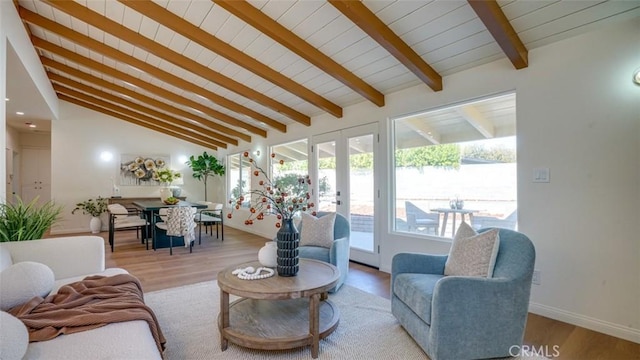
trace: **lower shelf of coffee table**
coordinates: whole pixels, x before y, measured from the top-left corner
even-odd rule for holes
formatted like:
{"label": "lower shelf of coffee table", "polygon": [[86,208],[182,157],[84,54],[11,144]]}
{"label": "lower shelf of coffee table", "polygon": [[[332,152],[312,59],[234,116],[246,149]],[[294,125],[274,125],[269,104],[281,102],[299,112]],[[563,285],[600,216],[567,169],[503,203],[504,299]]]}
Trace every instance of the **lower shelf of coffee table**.
{"label": "lower shelf of coffee table", "polygon": [[[235,344],[254,349],[271,350],[289,349],[312,344],[313,338],[309,330],[309,298],[286,300],[265,300],[241,299],[230,304],[229,313],[230,326],[222,330],[222,334],[226,339]],[[339,321],[339,310],[330,300],[320,301],[319,318],[319,338],[323,339],[333,332],[337,328]]]}

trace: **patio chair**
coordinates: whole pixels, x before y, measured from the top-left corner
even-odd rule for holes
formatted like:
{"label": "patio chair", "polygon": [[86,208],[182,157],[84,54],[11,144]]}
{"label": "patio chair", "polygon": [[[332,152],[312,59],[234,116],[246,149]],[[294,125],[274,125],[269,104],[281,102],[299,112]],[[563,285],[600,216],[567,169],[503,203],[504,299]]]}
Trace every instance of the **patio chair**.
{"label": "patio chair", "polygon": [[428,213],[421,209],[410,201],[405,201],[405,205],[407,220],[407,230],[411,232],[413,228],[416,231],[423,229],[427,230],[432,229],[437,236],[439,228],[440,222],[440,213]]}

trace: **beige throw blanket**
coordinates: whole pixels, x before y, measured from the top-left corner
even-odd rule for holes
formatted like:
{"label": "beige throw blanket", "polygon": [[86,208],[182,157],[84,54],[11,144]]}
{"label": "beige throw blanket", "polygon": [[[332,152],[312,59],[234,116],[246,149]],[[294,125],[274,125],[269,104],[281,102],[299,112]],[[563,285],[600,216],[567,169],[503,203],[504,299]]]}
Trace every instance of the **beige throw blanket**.
{"label": "beige throw blanket", "polygon": [[50,295],[45,300],[41,297],[35,297],[28,302],[10,309],[10,313],[22,320],[29,330],[29,342],[50,340],[62,334],[69,334],[101,327],[110,323],[122,322],[136,320],[143,320],[147,322],[161,354],[164,350],[166,341],[163,335],[155,315],[151,309],[144,304],[142,288],[138,279],[129,274],[121,274],[109,277],[99,276],[90,276],[80,281],[63,286],[59,289],[57,294]]}

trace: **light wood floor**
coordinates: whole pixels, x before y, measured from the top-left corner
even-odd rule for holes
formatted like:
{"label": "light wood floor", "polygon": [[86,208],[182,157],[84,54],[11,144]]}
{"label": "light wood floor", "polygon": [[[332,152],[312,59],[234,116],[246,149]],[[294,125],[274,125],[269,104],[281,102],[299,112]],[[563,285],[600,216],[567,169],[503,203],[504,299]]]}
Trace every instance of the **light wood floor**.
{"label": "light wood floor", "polygon": [[[116,243],[115,252],[111,253],[107,241],[107,232],[99,234],[105,239],[107,267],[122,267],[139,278],[146,292],[206,281],[215,279],[219,270],[238,263],[257,259],[257,252],[267,239],[231,228],[225,228],[225,240],[215,239],[215,230],[213,236],[203,233],[202,244],[194,246],[193,253],[189,253],[188,248],[174,248],[174,254],[170,257],[168,249],[147,250],[136,237],[135,231],[121,231],[116,233]],[[525,344],[533,346],[540,352],[541,347],[548,349],[546,357],[554,357],[554,345],[559,346],[559,355],[555,359],[597,360],[613,360],[640,359],[640,345],[572,325],[536,315],[529,314],[525,336]],[[390,275],[367,266],[351,263],[346,284],[389,299]]]}

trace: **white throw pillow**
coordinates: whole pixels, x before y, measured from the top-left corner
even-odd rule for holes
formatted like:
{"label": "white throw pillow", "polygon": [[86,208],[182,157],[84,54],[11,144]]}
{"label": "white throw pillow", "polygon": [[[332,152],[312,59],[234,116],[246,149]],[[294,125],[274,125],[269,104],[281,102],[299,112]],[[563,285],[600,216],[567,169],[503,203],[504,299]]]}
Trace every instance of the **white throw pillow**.
{"label": "white throw pillow", "polygon": [[0,309],[5,311],[11,308],[24,303],[37,296],[45,297],[51,292],[55,279],[53,272],[49,267],[43,264],[35,262],[19,262],[11,266],[0,273]]}
{"label": "white throw pillow", "polygon": [[315,217],[306,213],[302,213],[300,240],[300,246],[315,246],[329,248],[332,246],[333,242],[334,226],[336,217],[336,213],[331,213],[318,218]]}
{"label": "white throw pillow", "polygon": [[445,266],[444,275],[487,277],[492,277],[499,246],[499,229],[493,229],[479,234],[464,221],[460,226],[454,238],[448,258]]}
{"label": "white throw pillow", "polygon": [[5,360],[21,360],[26,353],[29,342],[29,337],[27,329],[23,322],[10,314],[3,311],[4,312],[0,312],[0,359]]}

